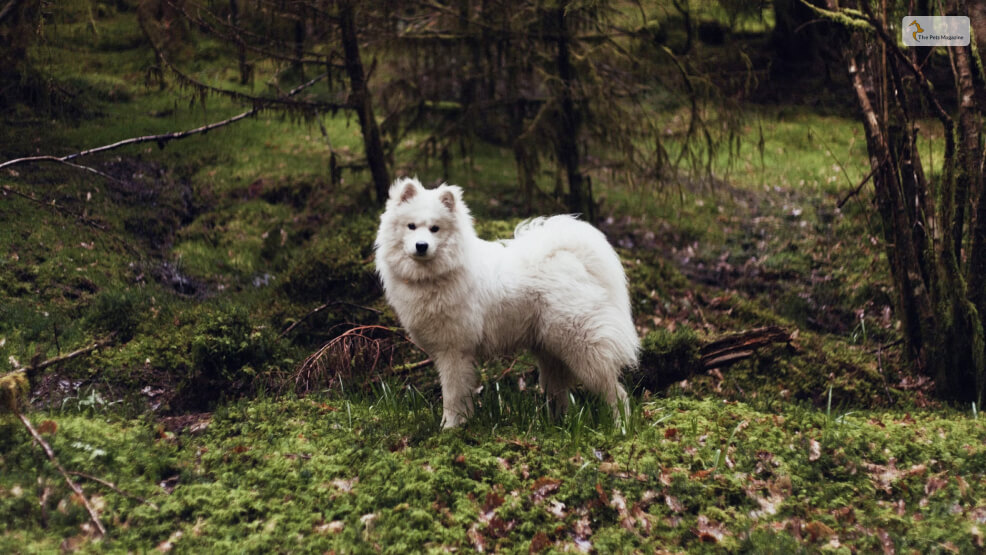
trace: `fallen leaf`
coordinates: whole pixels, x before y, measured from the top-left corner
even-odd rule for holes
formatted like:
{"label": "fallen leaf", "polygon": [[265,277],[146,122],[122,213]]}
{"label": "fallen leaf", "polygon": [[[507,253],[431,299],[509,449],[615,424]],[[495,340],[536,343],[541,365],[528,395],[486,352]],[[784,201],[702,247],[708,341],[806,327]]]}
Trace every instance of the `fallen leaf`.
{"label": "fallen leaf", "polygon": [[554,500],[550,500],[549,505],[547,509],[549,513],[559,519],[564,519],[566,515],[565,510],[566,505],[560,501]]}
{"label": "fallen leaf", "polygon": [[621,491],[614,489],[612,493],[610,506],[617,511],[620,519],[620,523],[623,528],[629,531],[633,531],[635,527],[634,519],[631,517],[628,509],[626,500]]}
{"label": "fallen leaf", "polygon": [[168,539],[158,545],[156,549],[161,552],[166,553],[170,551],[174,548],[174,544],[181,538],[183,534],[181,530],[178,530],[171,535]]}
{"label": "fallen leaf", "polygon": [[343,492],[347,493],[352,492],[355,485],[359,482],[358,476],[351,479],[346,479],[338,478],[331,481],[331,484],[336,488]]}
{"label": "fallen leaf", "polygon": [[318,534],[337,534],[343,531],[345,525],[343,521],[337,520],[317,525],[314,530]]}
{"label": "fallen leaf", "polygon": [[38,426],[38,431],[43,434],[55,434],[58,427],[56,422],[51,420],[45,420]]}
{"label": "fallen leaf", "polygon": [[530,553],[538,553],[546,549],[551,546],[551,542],[547,535],[544,531],[538,531],[531,540],[531,544],[529,550]]}
{"label": "fallen leaf", "polygon": [[681,513],[684,511],[684,507],[682,503],[675,496],[665,495],[665,503],[673,513]]}
{"label": "fallen leaf", "polygon": [[472,543],[475,550],[480,553],[484,553],[486,548],[486,542],[485,538],[479,530],[478,528],[478,524],[473,524],[466,533]]}
{"label": "fallen leaf", "polygon": [[892,539],[886,531],[882,529],[878,529],[876,533],[881,543],[881,547],[884,555],[896,555],[895,546]]}
{"label": "fallen leaf", "polygon": [[805,529],[808,533],[812,542],[831,537],[831,536],[835,535],[835,531],[825,524],[819,521],[812,521],[805,526]]}
{"label": "fallen leaf", "polygon": [[725,527],[720,523],[709,520],[705,515],[699,515],[697,521],[697,526],[693,531],[701,541],[717,543],[723,539],[727,534]]}
{"label": "fallen leaf", "polygon": [[541,501],[550,494],[559,489],[561,481],[550,477],[543,477],[538,479],[532,484],[531,489],[533,493],[532,497],[536,504]]}
{"label": "fallen leaf", "polygon": [[504,503],[504,498],[495,491],[491,491],[487,493],[484,503],[483,502],[482,511],[484,513],[493,511]]}
{"label": "fallen leaf", "polygon": [[587,540],[592,535],[592,531],[588,514],[581,514],[579,518],[575,521],[573,530],[576,540]]}
{"label": "fallen leaf", "polygon": [[924,491],[927,496],[930,496],[945,487],[948,483],[948,478],[944,477],[944,473],[929,476],[929,478],[924,487]]}
{"label": "fallen leaf", "polygon": [[820,444],[816,439],[810,440],[809,455],[809,461],[815,461],[819,459],[821,455],[821,448]]}

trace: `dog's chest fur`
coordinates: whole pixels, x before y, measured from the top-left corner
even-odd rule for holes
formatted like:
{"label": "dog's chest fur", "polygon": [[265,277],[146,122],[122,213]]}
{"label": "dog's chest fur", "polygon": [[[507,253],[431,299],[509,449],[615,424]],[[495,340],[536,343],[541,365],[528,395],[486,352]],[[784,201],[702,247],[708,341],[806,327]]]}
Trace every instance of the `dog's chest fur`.
{"label": "dog's chest fur", "polygon": [[[437,350],[456,349],[466,353],[485,357],[506,354],[531,346],[533,321],[537,316],[536,310],[524,295],[511,295],[489,290],[489,283],[471,279],[468,273],[463,272],[437,282],[419,283],[401,283],[390,300],[405,328],[409,330],[413,340],[430,354]],[[499,283],[500,288],[508,286]]]}

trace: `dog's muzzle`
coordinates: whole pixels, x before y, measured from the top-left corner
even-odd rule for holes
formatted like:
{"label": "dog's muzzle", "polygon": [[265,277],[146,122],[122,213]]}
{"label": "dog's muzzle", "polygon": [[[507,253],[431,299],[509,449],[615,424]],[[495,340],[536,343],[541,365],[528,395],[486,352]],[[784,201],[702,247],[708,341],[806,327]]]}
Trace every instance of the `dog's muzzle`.
{"label": "dog's muzzle", "polygon": [[430,245],[426,242],[418,242],[415,244],[416,254],[419,256],[424,256],[427,252]]}

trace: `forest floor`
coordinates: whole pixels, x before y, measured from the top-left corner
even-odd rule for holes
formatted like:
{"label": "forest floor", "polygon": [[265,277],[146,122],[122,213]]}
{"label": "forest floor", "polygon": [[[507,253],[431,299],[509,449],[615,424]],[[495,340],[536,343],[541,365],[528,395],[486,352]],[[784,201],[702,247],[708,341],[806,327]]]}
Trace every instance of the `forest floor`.
{"label": "forest floor", "polygon": [[[0,414],[0,549],[4,553],[69,551],[328,552],[485,550],[846,552],[981,551],[986,528],[986,434],[975,408],[941,406],[932,399],[930,381],[909,371],[902,357],[870,194],[847,195],[866,175],[865,145],[855,120],[793,105],[751,107],[739,149],[716,163],[716,178],[632,187],[605,173],[593,176],[605,219],[599,223],[625,260],[647,372],[678,376],[658,389],[636,385],[630,418],[620,426],[595,399],[576,393],[570,411],[560,420],[548,416],[528,357],[485,362],[477,415],[462,429],[442,432],[435,374],[401,332],[373,272],[372,246],[378,213],[363,195],[364,175],[347,173],[337,186],[327,179],[327,147],[319,125],[263,115],[205,135],[167,144],[132,147],[84,160],[111,180],[59,165],[21,165],[0,171],[0,363],[29,368],[30,396],[19,407],[81,490],[108,533],[100,538],[83,504],[17,417]],[[131,13],[101,18],[97,35],[83,22],[53,30],[38,57],[58,80],[51,107],[8,105],[0,131],[3,157],[66,153],[134,136],[192,128],[242,111],[220,99],[200,99],[144,81],[154,55],[143,47]],[[483,237],[507,237],[526,212],[516,201],[512,157],[498,148],[477,146],[468,158],[453,163],[449,180],[463,186]],[[769,325],[782,329],[788,338],[732,365],[695,369],[701,347],[714,340]],[[360,152],[359,127],[340,114],[320,121],[336,150]],[[433,160],[398,159],[399,169],[433,183],[440,171]],[[34,371],[37,365],[102,339],[109,344],[77,358]],[[234,74],[212,67],[204,47],[201,64],[217,82],[227,82]],[[318,364],[302,364],[319,351]]]}

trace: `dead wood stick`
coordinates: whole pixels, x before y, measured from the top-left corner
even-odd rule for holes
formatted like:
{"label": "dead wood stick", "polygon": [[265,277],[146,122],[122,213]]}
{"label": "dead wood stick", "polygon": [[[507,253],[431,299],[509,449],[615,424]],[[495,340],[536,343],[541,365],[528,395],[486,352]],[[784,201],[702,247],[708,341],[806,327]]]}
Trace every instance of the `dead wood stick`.
{"label": "dead wood stick", "polygon": [[[9,187],[0,185],[0,191],[23,198],[45,208],[51,208],[61,214],[74,217],[81,222],[99,231],[106,232],[106,227],[90,219],[78,214],[66,210],[60,206],[43,201]],[[92,169],[75,164],[68,164],[83,169]]]}
{"label": "dead wood stick", "polygon": [[159,507],[155,504],[139,496],[125,492],[119,488],[113,483],[88,474],[76,471],[70,471],[69,474],[93,481],[103,485],[124,496],[137,500],[159,511]]}
{"label": "dead wood stick", "polygon": [[10,0],[4,7],[0,12],[0,22],[7,18],[13,11],[15,7],[19,4],[21,0]]}
{"label": "dead wood stick", "polygon": [[872,178],[875,173],[878,166],[871,169],[870,171],[857,186],[841,199],[837,204],[837,208],[841,209],[844,205],[848,201],[859,193],[868,181]]}
{"label": "dead wood stick", "polygon": [[45,441],[35,429],[27,418],[21,412],[16,412],[18,417],[29,432],[35,441],[44,451],[50,461],[64,478],[70,489],[78,495],[89,515],[90,519],[96,528],[100,536],[105,536],[106,531],[97,514],[85,495],[82,489],[72,480],[56,458],[52,449],[49,444]]}
{"label": "dead wood stick", "polygon": [[30,371],[34,372],[56,364],[82,356],[111,343],[112,337],[99,340],[88,346],[69,353],[52,358],[39,363],[22,366],[15,369],[11,372],[25,372]]}
{"label": "dead wood stick", "polygon": [[[183,131],[129,138],[110,144],[92,148],[63,156],[42,155],[9,160],[0,164],[0,169],[20,164],[46,161],[64,163],[77,158],[117,149],[126,146],[150,142],[156,142],[162,149],[168,141],[183,139],[190,136],[204,133],[253,116],[260,112],[262,108],[258,106],[227,119],[192,129]],[[296,87],[287,93],[283,98],[289,98],[327,77],[328,73],[324,73]],[[98,171],[81,165],[81,168],[98,173]]]}
{"label": "dead wood stick", "polygon": [[342,305],[346,305],[362,309],[379,314],[380,311],[372,308],[345,301],[332,301],[323,304],[313,309],[285,329],[278,335],[278,339],[282,338],[289,333],[296,327],[301,324],[314,315],[331,306]]}

